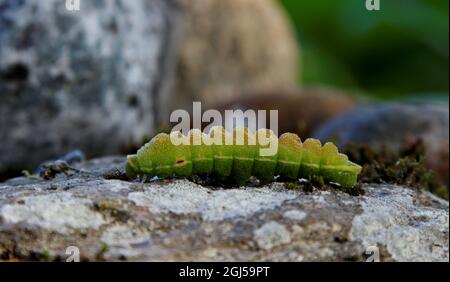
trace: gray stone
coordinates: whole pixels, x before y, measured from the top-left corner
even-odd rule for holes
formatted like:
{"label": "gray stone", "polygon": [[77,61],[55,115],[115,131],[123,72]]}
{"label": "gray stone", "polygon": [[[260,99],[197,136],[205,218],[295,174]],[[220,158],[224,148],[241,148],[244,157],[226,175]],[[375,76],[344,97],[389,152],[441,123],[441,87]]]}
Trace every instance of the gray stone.
{"label": "gray stone", "polygon": [[319,128],[313,135],[323,141],[332,141],[342,148],[349,144],[366,144],[375,150],[379,150],[385,148],[395,151],[399,150],[406,145],[413,143],[421,139],[424,143],[426,147],[426,160],[428,165],[431,169],[435,170],[444,182],[448,184],[449,162],[449,107],[448,103],[428,103],[410,104],[388,103],[355,107],[355,109],[336,117]]}
{"label": "gray stone", "polygon": [[231,187],[227,189],[201,186],[186,180],[165,180],[149,183],[121,180],[124,162],[124,157],[109,157],[76,164],[80,172],[72,172],[67,176],[60,174],[50,180],[17,178],[0,184],[0,257],[7,260],[66,260],[65,250],[70,246],[79,247],[82,260],[181,261],[326,261],[365,260],[365,250],[374,247],[379,249],[382,261],[448,261],[448,202],[438,198],[427,192],[390,185],[367,184],[363,186],[365,196],[352,196],[332,188],[307,193],[300,190],[287,190],[282,182],[260,187]]}
{"label": "gray stone", "polygon": [[0,213],[6,224],[26,223],[25,224],[51,230],[58,232],[65,233],[71,230],[77,229],[81,230],[87,228],[96,228],[104,223],[103,217],[99,214],[92,211],[89,207],[92,204],[90,200],[74,197],[69,193],[66,192],[62,193],[24,197],[21,198],[19,203],[8,204],[1,207]]}
{"label": "gray stone", "polygon": [[285,212],[283,215],[284,217],[292,220],[299,221],[303,220],[307,215],[305,212],[296,210],[292,210]]}
{"label": "gray stone", "polygon": [[243,216],[249,216],[265,208],[270,209],[276,208],[286,200],[295,198],[298,194],[290,191],[281,194],[266,187],[258,189],[248,188],[238,189],[220,190],[213,193],[207,188],[202,187],[195,184],[175,181],[163,187],[151,189],[144,192],[133,192],[128,195],[128,199],[132,201],[137,205],[147,207],[154,213],[171,212],[177,214],[199,214],[204,220],[221,220]]}
{"label": "gray stone", "polygon": [[[367,197],[362,201],[363,213],[354,218],[351,234],[353,239],[360,239],[366,246],[381,244],[385,245],[394,260],[399,261],[440,261],[436,258],[448,257],[448,210],[430,208],[426,207],[419,209],[414,205],[414,192],[408,189],[404,189],[389,197],[383,196],[390,191],[385,187],[380,187],[373,193],[375,197]],[[448,206],[448,202],[442,202],[444,206]]]}
{"label": "gray stone", "polygon": [[291,237],[290,233],[283,225],[273,221],[266,223],[258,229],[254,231],[254,237],[259,247],[266,250],[269,250],[277,246],[289,243],[291,241]]}
{"label": "gray stone", "polygon": [[170,66],[173,62],[172,50],[175,46],[176,23],[179,11],[174,1],[160,0],[109,1],[105,0],[81,1],[81,9],[77,11],[66,10],[65,1],[55,0],[0,0],[0,133],[0,173],[6,170],[34,169],[41,162],[55,158],[74,149],[81,149],[88,157],[119,153],[125,147],[136,143],[140,144],[145,136],[151,133],[158,125],[158,112],[164,108],[168,82],[171,78]]}

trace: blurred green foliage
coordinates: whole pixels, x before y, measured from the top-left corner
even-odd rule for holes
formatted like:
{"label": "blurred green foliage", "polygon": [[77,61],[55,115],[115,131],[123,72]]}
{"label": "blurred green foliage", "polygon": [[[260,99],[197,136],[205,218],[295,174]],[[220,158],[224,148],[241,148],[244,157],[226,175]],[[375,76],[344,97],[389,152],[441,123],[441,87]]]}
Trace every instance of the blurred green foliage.
{"label": "blurred green foliage", "polygon": [[289,14],[296,29],[302,51],[300,81],[304,85],[326,84],[370,94],[378,98],[403,98],[411,96],[428,99],[433,98],[448,99],[449,77],[449,0],[380,0],[381,6],[380,11],[368,11],[365,7],[365,0],[279,0]]}

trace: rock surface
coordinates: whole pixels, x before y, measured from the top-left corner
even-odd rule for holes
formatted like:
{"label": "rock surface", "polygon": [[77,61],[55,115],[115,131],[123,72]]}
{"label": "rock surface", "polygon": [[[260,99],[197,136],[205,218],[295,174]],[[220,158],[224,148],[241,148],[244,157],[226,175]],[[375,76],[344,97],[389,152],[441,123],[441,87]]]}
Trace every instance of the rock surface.
{"label": "rock surface", "polygon": [[[22,169],[34,167],[41,162],[57,157],[76,148],[80,149],[90,157],[118,153],[122,147],[133,141],[139,143],[156,127],[158,110],[163,107],[166,83],[170,80],[169,67],[173,58],[170,51],[174,46],[175,26],[179,11],[172,1],[161,0],[109,1],[104,0],[90,1],[81,1],[81,9],[77,11],[66,10],[65,1],[55,0],[0,0],[0,132],[0,172],[9,169]],[[105,138],[115,142],[104,142]]]}
{"label": "rock surface", "polygon": [[277,1],[271,0],[229,0],[225,1],[207,0],[181,0],[183,13],[182,26],[173,92],[171,108],[176,109],[181,108],[192,109],[192,101],[201,101],[207,106],[224,100],[241,96],[256,91],[295,86],[298,79],[299,53],[293,30],[286,16]]}
{"label": "rock surface", "polygon": [[77,165],[80,170],[66,177],[62,174],[51,180],[36,180],[25,178],[16,178],[0,184],[0,258],[4,260],[66,260],[65,250],[71,245],[80,249],[81,260],[94,260],[209,261],[240,260],[263,261],[320,261],[365,260],[364,252],[374,245],[380,249],[381,260],[410,261],[448,261],[448,202],[437,198],[429,193],[388,185],[364,185],[365,196],[353,196],[334,190],[306,192],[285,189],[283,183],[275,183],[262,187],[247,187],[224,189],[201,186],[185,180],[169,180],[144,184],[122,180],[119,172],[124,165],[124,157],[109,157],[90,161]]}
{"label": "rock surface", "polygon": [[385,104],[357,107],[352,111],[345,113],[326,123],[312,135],[324,141],[332,141],[342,148],[351,143],[359,144],[366,144],[378,151],[384,147],[398,152],[402,146],[413,143],[420,139],[423,141],[426,149],[426,160],[429,167],[437,172],[446,184],[449,180],[449,109],[448,104]]}

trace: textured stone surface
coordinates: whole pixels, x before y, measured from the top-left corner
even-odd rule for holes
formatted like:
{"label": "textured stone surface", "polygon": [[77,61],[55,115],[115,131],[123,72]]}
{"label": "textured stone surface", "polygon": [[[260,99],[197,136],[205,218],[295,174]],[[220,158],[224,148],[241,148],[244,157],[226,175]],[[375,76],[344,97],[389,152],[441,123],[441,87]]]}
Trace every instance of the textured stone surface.
{"label": "textured stone surface", "polygon": [[261,227],[254,231],[254,238],[257,244],[260,248],[265,250],[269,250],[273,248],[284,244],[288,244],[291,240],[291,236],[289,231],[287,230],[285,226],[275,221],[271,221],[266,223]]}
{"label": "textured stone surface", "polygon": [[[90,157],[118,153],[120,149],[132,142],[141,143],[144,137],[157,127],[158,109],[164,108],[165,88],[170,77],[169,67],[174,57],[170,53],[174,46],[175,27],[179,12],[172,1],[158,0],[111,1],[105,0],[81,1],[81,11],[68,11],[65,7],[65,1],[55,0],[0,0],[0,138],[2,142],[0,149],[0,172],[9,169],[20,169],[34,167],[41,162],[57,157],[74,149],[80,149]],[[105,139],[114,141],[105,143]]]}
{"label": "textured stone surface", "polygon": [[70,246],[79,247],[82,260],[150,260],[154,261],[203,260],[221,261],[225,260],[320,261],[365,260],[364,251],[371,246],[379,246],[382,260],[413,261],[448,261],[448,202],[437,198],[431,194],[396,186],[365,184],[365,196],[351,196],[333,189],[308,193],[298,190],[287,190],[281,182],[262,187],[245,187],[225,189],[201,186],[185,180],[168,180],[149,183],[132,182],[118,179],[124,163],[123,157],[110,157],[86,162],[78,165],[81,171],[68,176],[62,174],[51,180],[41,180],[18,178],[0,184],[0,258],[26,260],[65,260],[65,249]]}
{"label": "textured stone surface", "polygon": [[[372,192],[372,197],[367,197],[362,203],[363,213],[354,218],[351,236],[354,239],[360,239],[364,245],[375,245],[379,244],[384,245],[394,260],[401,261],[429,261],[440,260],[437,258],[448,258],[448,211],[441,210],[428,207],[417,208],[414,202],[414,192],[410,190],[406,189],[397,190],[393,195],[387,187],[380,187]],[[449,202],[443,202],[446,206]]]}
{"label": "textured stone surface", "polygon": [[207,106],[230,98],[248,94],[253,91],[266,90],[271,88],[290,87],[296,84],[298,77],[298,47],[287,17],[277,1],[271,0],[229,0],[225,1],[207,0],[181,0],[184,13],[179,49],[173,93],[172,108],[179,108],[192,109],[192,101],[201,101]]}
{"label": "textured stone surface", "polygon": [[104,223],[103,219],[100,214],[94,212],[87,207],[92,204],[90,200],[73,197],[71,193],[60,193],[58,194],[52,194],[26,197],[22,197],[19,204],[8,204],[3,206],[0,212],[7,223],[15,224],[23,222],[29,225],[60,232],[66,232],[70,229],[96,228]]}
{"label": "textured stone surface", "polygon": [[444,182],[448,183],[449,177],[449,110],[448,103],[436,104],[428,103],[430,104],[383,104],[357,107],[352,111],[345,113],[326,123],[312,135],[324,141],[331,140],[336,143],[342,148],[350,143],[355,143],[366,144],[377,150],[384,147],[397,151],[404,145],[413,143],[420,139],[424,142],[426,149],[426,158],[428,166],[439,174]]}

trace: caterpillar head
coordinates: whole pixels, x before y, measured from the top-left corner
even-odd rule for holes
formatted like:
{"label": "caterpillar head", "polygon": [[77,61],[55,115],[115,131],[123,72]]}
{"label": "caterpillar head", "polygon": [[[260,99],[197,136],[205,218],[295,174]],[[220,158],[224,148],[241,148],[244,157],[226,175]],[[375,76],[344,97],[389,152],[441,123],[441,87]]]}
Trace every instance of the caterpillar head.
{"label": "caterpillar head", "polygon": [[140,171],[139,166],[137,155],[128,155],[127,157],[127,161],[125,169],[125,172],[128,178],[133,179],[137,177]]}

